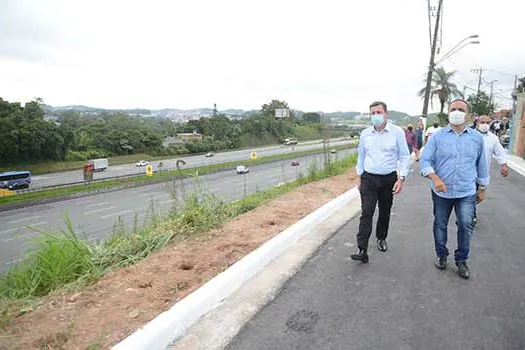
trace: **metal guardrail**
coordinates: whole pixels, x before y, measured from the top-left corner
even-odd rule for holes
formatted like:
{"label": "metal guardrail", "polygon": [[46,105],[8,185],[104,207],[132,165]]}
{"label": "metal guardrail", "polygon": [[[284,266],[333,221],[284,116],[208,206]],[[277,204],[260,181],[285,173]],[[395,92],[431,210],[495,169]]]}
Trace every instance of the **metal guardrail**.
{"label": "metal guardrail", "polygon": [[[66,188],[75,186],[80,185],[84,185],[87,187],[91,184],[96,182],[97,183],[115,180],[122,180],[135,178],[147,175],[144,171],[136,173],[128,174],[116,176],[106,177],[99,179],[95,179],[91,181],[78,181],[65,184],[52,185],[46,186],[42,186],[16,190],[17,194],[21,194],[33,192],[37,192],[52,189]],[[162,173],[166,172],[183,170],[176,167],[167,168],[157,169],[152,172],[155,174]],[[227,162],[216,161],[206,165],[213,165],[229,163]],[[335,146],[334,148],[338,148],[348,146],[352,147],[356,145],[353,141],[351,144],[339,146]],[[203,165],[195,165],[185,169],[197,168]],[[228,162],[242,161],[240,160],[233,160]],[[286,152],[281,154],[286,155]],[[289,153],[290,156],[293,155]]]}

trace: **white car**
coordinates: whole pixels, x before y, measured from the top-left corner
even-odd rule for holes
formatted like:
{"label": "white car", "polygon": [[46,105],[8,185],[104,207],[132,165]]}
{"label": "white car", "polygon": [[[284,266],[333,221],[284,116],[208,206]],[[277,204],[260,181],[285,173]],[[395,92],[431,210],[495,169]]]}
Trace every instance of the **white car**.
{"label": "white car", "polygon": [[214,153],[210,152],[206,154],[205,157],[213,157],[214,155]]}
{"label": "white car", "polygon": [[243,165],[240,165],[236,167],[236,170],[237,174],[244,174],[249,173],[249,168]]}
{"label": "white car", "polygon": [[140,160],[140,161],[136,163],[137,168],[138,167],[141,167],[149,165],[149,162],[145,160]]}

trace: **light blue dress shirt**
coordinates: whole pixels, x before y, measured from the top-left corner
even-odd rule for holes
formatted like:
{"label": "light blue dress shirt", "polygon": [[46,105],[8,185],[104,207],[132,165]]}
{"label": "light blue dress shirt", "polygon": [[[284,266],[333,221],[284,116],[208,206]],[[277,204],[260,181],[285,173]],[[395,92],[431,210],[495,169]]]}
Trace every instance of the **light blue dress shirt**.
{"label": "light blue dress shirt", "polygon": [[356,172],[360,177],[364,171],[372,174],[385,175],[393,172],[399,169],[399,176],[407,177],[410,164],[410,155],[403,130],[399,127],[387,122],[385,128],[380,132],[376,131],[372,125],[361,132],[358,149],[358,158],[356,168]]}
{"label": "light blue dress shirt", "polygon": [[[425,147],[422,157],[420,161],[421,172],[424,177],[434,172],[447,186],[447,192],[434,192],[439,196],[445,198],[462,198],[476,194],[476,184],[487,186],[489,182],[489,172],[485,154],[484,142],[482,136],[474,129],[467,127],[458,135],[450,125],[444,128],[440,131],[432,135]],[[432,182],[432,188],[434,191],[434,185]]]}

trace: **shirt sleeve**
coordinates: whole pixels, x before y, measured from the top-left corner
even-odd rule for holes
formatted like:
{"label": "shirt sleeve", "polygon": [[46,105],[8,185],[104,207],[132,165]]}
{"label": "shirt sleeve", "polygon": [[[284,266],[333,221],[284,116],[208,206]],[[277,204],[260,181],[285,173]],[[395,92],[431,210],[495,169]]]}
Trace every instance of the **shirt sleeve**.
{"label": "shirt sleeve", "polygon": [[406,139],[404,133],[400,131],[397,138],[398,153],[399,165],[399,176],[407,177],[410,165],[410,155]]}
{"label": "shirt sleeve", "polygon": [[506,151],[501,144],[497,136],[493,138],[493,142],[495,143],[494,150],[494,155],[497,161],[500,165],[508,163],[507,162],[507,155]]}
{"label": "shirt sleeve", "polygon": [[427,144],[425,145],[422,156],[420,160],[420,164],[421,172],[422,176],[427,176],[432,173],[435,173],[434,167],[435,161],[436,143],[436,139],[437,135],[430,138]]}
{"label": "shirt sleeve", "polygon": [[366,149],[364,143],[365,136],[364,138],[365,131],[363,131],[360,136],[359,140],[358,149],[358,155],[356,167],[356,172],[358,176],[361,176],[364,172],[364,164],[366,153]]}
{"label": "shirt sleeve", "polygon": [[483,139],[480,139],[479,145],[478,157],[476,162],[477,166],[477,177],[476,182],[480,185],[487,186],[489,183],[489,172],[487,159],[485,153],[485,149]]}

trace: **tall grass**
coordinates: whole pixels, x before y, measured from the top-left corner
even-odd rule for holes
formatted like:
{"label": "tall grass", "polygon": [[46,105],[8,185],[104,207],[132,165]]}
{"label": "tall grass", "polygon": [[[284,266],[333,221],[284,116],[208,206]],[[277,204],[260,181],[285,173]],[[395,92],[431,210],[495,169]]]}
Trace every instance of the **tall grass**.
{"label": "tall grass", "polygon": [[326,169],[322,170],[312,166],[309,170],[308,175],[293,182],[248,196],[244,199],[229,203],[203,189],[198,180],[190,193],[173,193],[175,203],[168,216],[162,217],[156,210],[153,203],[145,220],[145,227],[139,228],[135,217],[132,232],[127,232],[123,225],[117,225],[110,238],[102,242],[91,244],[79,238],[70,220],[66,216],[64,228],[55,233],[40,231],[41,235],[34,240],[36,247],[24,260],[0,278],[0,302],[0,323],[0,327],[4,322],[1,317],[6,318],[5,300],[14,301],[43,296],[66,286],[79,287],[95,281],[109,271],[136,263],[166,246],[175,239],[182,238],[204,232],[223,223],[228,219],[249,211],[303,184],[346,172],[355,164],[355,154],[341,160],[335,161]]}

